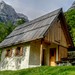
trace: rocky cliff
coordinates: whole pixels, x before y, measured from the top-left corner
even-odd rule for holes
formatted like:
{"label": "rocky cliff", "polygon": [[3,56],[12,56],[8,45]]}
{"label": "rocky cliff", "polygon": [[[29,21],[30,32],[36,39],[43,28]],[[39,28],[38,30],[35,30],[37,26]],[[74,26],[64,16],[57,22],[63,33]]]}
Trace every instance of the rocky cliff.
{"label": "rocky cliff", "polygon": [[18,20],[23,18],[24,19],[26,20],[24,21],[28,21],[28,17],[21,13],[16,13],[16,12],[13,7],[7,4],[3,1],[1,1],[0,4],[0,22],[4,22],[11,21],[13,23],[14,23]]}

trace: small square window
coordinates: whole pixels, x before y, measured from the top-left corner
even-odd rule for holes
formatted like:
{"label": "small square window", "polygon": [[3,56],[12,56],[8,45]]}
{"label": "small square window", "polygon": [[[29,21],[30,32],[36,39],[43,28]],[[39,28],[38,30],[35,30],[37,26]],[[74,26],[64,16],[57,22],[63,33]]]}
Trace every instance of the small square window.
{"label": "small square window", "polygon": [[17,47],[16,49],[15,56],[22,56],[23,55],[23,51],[22,47]]}
{"label": "small square window", "polygon": [[8,49],[7,51],[6,49],[6,57],[11,57],[12,53],[12,50]]}

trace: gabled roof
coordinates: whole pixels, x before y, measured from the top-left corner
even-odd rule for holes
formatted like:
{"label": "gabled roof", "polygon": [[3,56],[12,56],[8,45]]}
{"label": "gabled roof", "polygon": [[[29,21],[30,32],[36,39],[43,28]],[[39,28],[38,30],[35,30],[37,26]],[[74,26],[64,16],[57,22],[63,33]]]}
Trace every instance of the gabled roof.
{"label": "gabled roof", "polygon": [[54,11],[45,15],[38,18],[29,22],[15,28],[13,32],[4,39],[6,40],[2,41],[2,43],[0,45],[1,48],[14,45],[21,43],[22,43],[34,40],[38,39],[43,38],[44,35],[47,30],[51,25],[53,21],[57,18],[60,13],[61,11],[62,13],[62,9],[58,9]]}

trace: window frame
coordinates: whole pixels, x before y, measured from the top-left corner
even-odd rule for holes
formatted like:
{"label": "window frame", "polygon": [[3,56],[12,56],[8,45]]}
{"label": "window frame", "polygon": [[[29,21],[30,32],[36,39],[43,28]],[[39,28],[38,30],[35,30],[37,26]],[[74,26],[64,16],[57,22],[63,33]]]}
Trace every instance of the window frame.
{"label": "window frame", "polygon": [[8,48],[10,49],[6,49],[6,53],[5,57],[11,57],[12,55],[12,49]]}
{"label": "window frame", "polygon": [[[23,54],[23,46],[18,46],[17,48],[16,46],[15,52],[15,56],[22,56]],[[19,48],[21,49],[18,49]]]}

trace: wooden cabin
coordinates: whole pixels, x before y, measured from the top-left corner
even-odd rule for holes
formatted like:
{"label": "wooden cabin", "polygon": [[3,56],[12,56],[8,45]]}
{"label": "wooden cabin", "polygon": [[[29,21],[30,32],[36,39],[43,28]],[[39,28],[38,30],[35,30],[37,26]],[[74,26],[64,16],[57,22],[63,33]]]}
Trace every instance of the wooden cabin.
{"label": "wooden cabin", "polygon": [[50,66],[54,66],[58,65],[56,63],[57,61],[61,61],[62,58],[67,58],[67,56],[68,48],[73,46],[73,44],[71,36],[70,37],[69,33],[65,19],[62,9],[58,9],[54,11],[38,18],[29,22],[19,26],[15,28],[13,32],[5,38],[5,40],[0,44],[0,48],[2,48],[2,52],[1,61],[2,62],[1,67],[1,71],[2,69],[5,70],[14,70],[26,68],[33,67],[41,66],[43,65]]}

